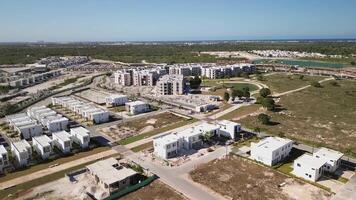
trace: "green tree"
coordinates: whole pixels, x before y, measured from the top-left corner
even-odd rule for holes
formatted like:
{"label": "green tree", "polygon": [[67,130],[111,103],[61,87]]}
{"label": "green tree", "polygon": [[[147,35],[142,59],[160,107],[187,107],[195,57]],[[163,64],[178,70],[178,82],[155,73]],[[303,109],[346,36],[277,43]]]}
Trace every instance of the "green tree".
{"label": "green tree", "polygon": [[192,78],[189,80],[191,90],[192,89],[198,89],[200,86],[202,82],[202,81],[198,76],[194,76],[196,77]]}
{"label": "green tree", "polygon": [[270,122],[270,116],[269,116],[266,114],[262,113],[258,115],[258,121],[265,125],[268,125]]}
{"label": "green tree", "polygon": [[210,142],[212,137],[214,136],[212,132],[207,132],[204,134],[200,135],[200,139],[205,143]]}
{"label": "green tree", "polygon": [[249,87],[245,87],[242,89],[243,93],[243,97],[248,98],[250,97],[250,88]]}
{"label": "green tree", "polygon": [[354,65],[355,67],[356,63],[355,61],[351,61],[350,63],[353,67]]}
{"label": "green tree", "polygon": [[232,89],[231,96],[234,100],[236,97],[241,98],[243,95],[243,91],[236,89]]}
{"label": "green tree", "polygon": [[329,83],[330,85],[335,87],[340,85],[338,83],[337,81],[330,81]]}
{"label": "green tree", "polygon": [[271,93],[270,89],[266,88],[262,88],[262,90],[261,88],[259,92],[261,96],[265,98],[271,94]]}
{"label": "green tree", "polygon": [[299,78],[301,80],[305,79],[304,78],[304,75],[300,75]]}
{"label": "green tree", "polygon": [[272,111],[275,109],[275,101],[271,98],[264,98],[261,103],[263,107],[267,108],[267,110]]}
{"label": "green tree", "polygon": [[247,79],[251,78],[250,77],[249,73],[245,72],[244,72],[240,75],[243,77]]}
{"label": "green tree", "polygon": [[257,80],[260,81],[264,81],[264,78],[261,74],[257,74],[256,77]]}
{"label": "green tree", "polygon": [[229,101],[230,97],[229,93],[227,92],[225,92],[224,95],[224,97],[223,97],[225,101]]}

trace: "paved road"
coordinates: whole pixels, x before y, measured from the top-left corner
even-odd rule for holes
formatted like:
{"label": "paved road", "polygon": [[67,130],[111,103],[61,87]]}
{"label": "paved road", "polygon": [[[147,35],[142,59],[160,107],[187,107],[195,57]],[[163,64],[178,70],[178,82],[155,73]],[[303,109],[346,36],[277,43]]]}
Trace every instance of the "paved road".
{"label": "paved road", "polygon": [[344,185],[342,186],[338,192],[332,199],[333,200],[355,200],[356,198],[356,175],[353,175],[349,181]]}
{"label": "paved road", "polygon": [[188,162],[178,167],[171,167],[163,166],[160,164],[152,162],[149,158],[146,158],[137,154],[131,154],[127,158],[137,163],[146,169],[159,176],[161,181],[165,183],[180,192],[184,195],[190,199],[195,200],[202,200],[200,199],[208,200],[225,199],[224,197],[203,186],[193,182],[188,179],[188,173],[193,170],[198,166],[220,157],[226,154],[231,149],[227,149],[224,147],[220,147],[213,152],[194,160]]}
{"label": "paved road", "polygon": [[58,172],[78,165],[99,159],[105,157],[113,155],[117,153],[117,151],[113,150],[109,150],[102,152],[89,156],[85,157],[69,162],[56,166],[57,167],[48,168],[26,175],[16,178],[10,180],[5,182],[0,183],[0,190],[3,190],[10,187],[24,183],[39,178]]}

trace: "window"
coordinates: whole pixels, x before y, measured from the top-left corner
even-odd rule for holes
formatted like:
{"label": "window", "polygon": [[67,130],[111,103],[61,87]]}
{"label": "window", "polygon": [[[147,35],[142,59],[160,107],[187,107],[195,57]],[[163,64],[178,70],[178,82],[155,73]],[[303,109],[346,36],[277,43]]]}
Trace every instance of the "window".
{"label": "window", "polygon": [[310,168],[313,170],[315,170],[315,168]]}
{"label": "window", "polygon": [[309,175],[309,178],[311,178],[311,175]]}
{"label": "window", "polygon": [[298,162],[297,165],[298,167],[302,167],[301,166]]}

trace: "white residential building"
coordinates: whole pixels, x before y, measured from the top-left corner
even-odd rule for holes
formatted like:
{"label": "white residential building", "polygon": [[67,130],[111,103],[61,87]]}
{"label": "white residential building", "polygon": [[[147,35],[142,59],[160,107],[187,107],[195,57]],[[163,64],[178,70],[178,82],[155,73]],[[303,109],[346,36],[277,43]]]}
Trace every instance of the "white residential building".
{"label": "white residential building", "polygon": [[89,147],[90,137],[90,131],[82,127],[77,127],[75,128],[71,128],[70,132],[72,140],[73,141],[81,146],[81,148],[85,148]]}
{"label": "white residential building", "polygon": [[21,167],[22,166],[27,166],[32,156],[32,149],[29,143],[25,140],[20,140],[22,141],[12,142],[11,145],[11,149],[12,155],[15,159],[16,163]]}
{"label": "white residential building", "polygon": [[213,135],[217,134],[219,127],[215,125],[203,122],[203,123],[175,133],[170,133],[153,138],[154,151],[155,155],[164,159],[171,158],[177,156],[180,151],[184,150],[197,149],[201,147],[202,143],[201,136],[209,133]]}
{"label": "white residential building", "polygon": [[16,131],[22,138],[26,139],[30,139],[30,138],[35,136],[42,135],[43,131],[42,126],[39,124],[34,120],[29,117],[24,113],[20,113],[22,114],[18,114],[6,116],[6,118],[9,123],[10,127],[12,127],[14,131]]}
{"label": "white residential building", "polygon": [[7,151],[3,145],[0,145],[0,173],[3,173],[3,168],[9,165],[8,151],[7,153]]}
{"label": "white residential building", "polygon": [[107,96],[105,100],[106,100],[106,105],[109,106],[116,106],[125,105],[126,102],[128,102],[128,98],[127,95],[109,95],[111,96]]}
{"label": "white residential building", "polygon": [[315,152],[313,154],[314,157],[324,160],[325,164],[324,165],[324,171],[333,172],[335,172],[340,165],[341,163],[341,159],[343,156],[343,154],[337,151],[330,149],[322,147]]}
{"label": "white residential building", "polygon": [[52,141],[47,135],[43,135],[41,136],[33,137],[32,140],[32,145],[37,154],[39,154],[42,158],[43,159],[48,159],[50,156],[52,152]]}
{"label": "white residential building", "polygon": [[52,133],[52,137],[53,145],[57,147],[59,149],[64,153],[70,153],[72,145],[71,137],[70,134],[65,131],[58,131],[60,132],[56,132]]}
{"label": "white residential building", "polygon": [[226,137],[228,137],[234,140],[236,139],[238,133],[241,132],[241,125],[235,122],[234,122],[227,120],[220,120],[215,124],[219,126],[218,136],[222,135]]}
{"label": "white residential building", "polygon": [[132,101],[134,102],[129,102],[125,103],[126,111],[133,115],[135,115],[141,113],[148,112],[150,111],[150,107],[149,104],[146,103],[142,101]]}
{"label": "white residential building", "polygon": [[323,159],[318,158],[308,154],[304,154],[295,160],[294,159],[293,169],[292,173],[297,176],[305,179],[311,181],[316,181],[322,176],[323,172],[323,167],[325,163],[325,160]]}
{"label": "white residential building", "polygon": [[180,95],[184,94],[186,86],[186,80],[185,80],[183,75],[163,75],[159,80],[156,85],[156,93],[159,95]]}
{"label": "white residential building", "polygon": [[52,116],[45,119],[47,120],[43,120],[44,124],[42,125],[46,126],[50,133],[56,132],[60,131],[65,130],[68,128],[69,120],[68,118],[64,117],[61,115],[55,115],[57,116]]}
{"label": "white residential building", "polygon": [[288,139],[276,137],[268,137],[264,139],[263,139],[257,143],[251,143],[251,158],[257,161],[264,163],[265,165],[272,166],[276,164],[286,158],[289,154],[292,148],[293,142],[293,141]]}

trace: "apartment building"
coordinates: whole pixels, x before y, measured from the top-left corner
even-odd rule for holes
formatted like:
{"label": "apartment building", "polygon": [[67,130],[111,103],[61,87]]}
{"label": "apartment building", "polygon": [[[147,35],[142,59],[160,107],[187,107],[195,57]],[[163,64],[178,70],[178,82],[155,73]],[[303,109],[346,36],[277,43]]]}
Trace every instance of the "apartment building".
{"label": "apartment building", "polygon": [[52,137],[53,145],[55,146],[63,152],[61,153],[70,153],[72,146],[71,135],[65,131],[58,131],[60,132],[56,132],[52,133]]}
{"label": "apartment building", "polygon": [[42,124],[43,127],[47,128],[47,129],[50,133],[59,131],[64,130],[66,130],[68,126],[69,120],[68,118],[64,117],[53,110],[44,106],[40,106],[38,107],[34,107],[30,108],[27,110],[27,114],[31,117],[35,119]]}
{"label": "apartment building", "polygon": [[293,142],[293,141],[288,139],[276,137],[268,137],[264,139],[263,139],[257,143],[251,143],[251,158],[257,161],[264,163],[265,165],[272,166],[276,164],[286,158],[289,154],[292,148]]}
{"label": "apartment building", "polygon": [[43,158],[44,160],[49,158],[52,152],[52,141],[47,135],[43,135],[41,136],[37,136],[32,138],[32,144],[33,148],[36,152],[37,154],[41,156],[42,160]]}
{"label": "apartment building", "polygon": [[130,85],[139,86],[154,86],[159,78],[160,77],[166,74],[167,74],[167,70],[161,66],[155,66],[152,68],[144,68],[130,69],[118,70],[118,71],[114,73],[114,77],[115,83],[124,86],[132,86]]}
{"label": "apartment building", "polygon": [[186,79],[182,76],[184,75],[163,75],[159,80],[156,85],[156,93],[159,95],[181,95],[185,93],[186,87]]}
{"label": "apartment building", "polygon": [[29,139],[32,137],[42,135],[43,131],[42,126],[28,116],[24,113],[19,113],[21,114],[18,114],[6,116],[6,118],[11,128],[12,126],[13,130],[19,134],[21,138],[25,139]]}
{"label": "apartment building", "polygon": [[90,131],[82,127],[78,127],[74,128],[71,128],[70,132],[72,140],[72,141],[81,146],[81,148],[87,148],[89,147],[90,137]]}
{"label": "apartment building", "polygon": [[29,143],[25,140],[21,140],[19,141],[10,143],[12,155],[15,160],[16,164],[21,167],[26,166],[27,166],[29,162],[32,157],[32,149]]}
{"label": "apartment building", "polygon": [[8,166],[9,164],[8,152],[7,151],[3,145],[0,145],[0,173],[4,173],[3,172],[4,167]]}
{"label": "apartment building", "polygon": [[201,136],[206,134],[210,134],[214,135],[218,133],[219,128],[217,125],[211,124],[205,122],[200,124],[178,132],[170,133],[153,138],[154,154],[163,159],[168,159],[176,156],[180,153],[185,150],[198,149],[202,146],[202,141]]}
{"label": "apartment building", "polygon": [[126,111],[133,115],[139,114],[141,113],[148,112],[152,109],[150,109],[150,105],[142,101],[132,101],[134,102],[129,102],[125,103],[125,105]]}
{"label": "apartment building", "polygon": [[107,96],[105,99],[107,107],[108,106],[116,106],[125,105],[126,102],[128,102],[128,98],[127,95],[120,95],[116,94],[118,95],[113,95]]}

